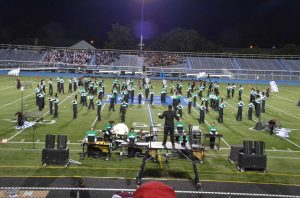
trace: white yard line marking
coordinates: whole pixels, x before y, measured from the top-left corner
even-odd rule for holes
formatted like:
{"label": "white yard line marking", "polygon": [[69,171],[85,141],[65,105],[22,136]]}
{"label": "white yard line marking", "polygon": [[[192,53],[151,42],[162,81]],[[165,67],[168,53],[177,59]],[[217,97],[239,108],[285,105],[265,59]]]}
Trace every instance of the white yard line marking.
{"label": "white yard line marking", "polygon": [[295,143],[284,137],[281,137],[284,139],[297,147],[300,148],[300,146]]}
{"label": "white yard line marking", "polygon": [[70,140],[69,141],[68,139],[67,144],[70,144]]}
{"label": "white yard line marking", "polygon": [[298,117],[289,113],[286,112],[282,110],[277,108],[270,105],[265,105],[268,106],[277,110],[285,114],[295,118],[298,119],[300,119],[300,117]]}
{"label": "white yard line marking", "polygon": [[26,140],[24,139],[23,139],[19,142],[24,142]]}
{"label": "white yard line marking", "polygon": [[35,143],[36,143],[40,142],[39,138]]}
{"label": "white yard line marking", "polygon": [[[280,137],[292,144],[299,148],[300,148],[300,146],[295,143],[291,141],[286,138],[279,136]],[[232,107],[232,108],[238,110],[236,108],[231,105],[227,103],[225,104],[227,104]],[[253,121],[258,122],[258,120],[254,119],[253,120]],[[266,105],[269,106],[270,106],[270,105]],[[273,106],[271,106],[271,107],[272,107]]]}
{"label": "white yard line marking", "polygon": [[[8,141],[9,141],[25,130],[27,128],[25,128],[19,131],[15,134],[9,138],[8,137]],[[57,105],[60,105],[61,104],[76,93],[77,92],[73,92],[72,94],[67,97],[62,101]],[[43,117],[48,114],[50,110],[48,111],[47,112],[43,114]]]}
{"label": "white yard line marking", "polygon": [[[236,110],[239,110],[230,104],[228,103],[227,103],[226,104]],[[259,121],[254,118],[253,117],[251,121],[257,122]],[[246,113],[242,112],[242,115],[245,116],[246,116]],[[234,112],[233,111],[233,113],[234,113]],[[254,114],[254,116],[255,116],[255,115]]]}
{"label": "white yard line marking", "polygon": [[293,151],[289,148],[287,148],[288,151]]}
{"label": "white yard line marking", "polygon": [[149,103],[147,103],[148,111],[150,119],[150,124],[152,127],[154,123],[153,120],[152,113],[151,112]]}
{"label": "white yard line marking", "polygon": [[[150,126],[154,127],[154,124],[152,115],[149,102],[148,101],[147,106],[150,119]],[[161,171],[163,168],[162,160],[161,159],[160,155],[160,151],[158,151],[158,159],[160,166]],[[150,148],[151,146],[151,140],[150,142]],[[151,134],[151,131],[150,132]]]}
{"label": "white yard line marking", "polygon": [[291,102],[296,103],[298,101],[294,101],[284,97],[274,94],[271,93],[271,95],[276,96],[274,97],[279,97]]}
{"label": "white yard line marking", "polygon": [[277,150],[273,147],[271,148],[275,151]]}
{"label": "white yard line marking", "polygon": [[[0,107],[0,109],[1,109],[14,103],[21,100],[22,98],[18,99],[9,103],[6,104]],[[32,93],[24,97],[23,98],[24,99],[36,93]]]}
{"label": "white yard line marking", "polygon": [[[92,122],[92,126],[93,128],[96,122],[97,122],[98,116],[96,116],[96,117],[93,123]],[[102,106],[101,113],[104,108],[106,104],[105,102],[104,105]]]}
{"label": "white yard line marking", "polygon": [[221,140],[229,147],[227,148],[232,148],[230,146],[224,138],[222,136]]}
{"label": "white yard line marking", "polygon": [[[226,144],[228,148],[231,148],[227,141],[222,137],[221,140]],[[195,112],[199,115],[199,112],[195,110],[195,107],[192,107]],[[205,123],[209,126],[211,125],[205,120]],[[198,105],[198,104],[197,103],[197,105]]]}

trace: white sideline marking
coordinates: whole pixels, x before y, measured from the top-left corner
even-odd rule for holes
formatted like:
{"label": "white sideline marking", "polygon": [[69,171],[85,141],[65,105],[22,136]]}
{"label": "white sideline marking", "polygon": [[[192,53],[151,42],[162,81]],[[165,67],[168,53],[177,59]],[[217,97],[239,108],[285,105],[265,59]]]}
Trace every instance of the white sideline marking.
{"label": "white sideline marking", "polygon": [[[286,157],[278,156],[280,157],[272,156],[268,156],[268,158],[275,159],[289,159],[296,160],[300,160],[300,158],[296,157]],[[208,156],[225,157],[228,157],[228,155],[224,155],[212,154],[205,154]]]}
{"label": "white sideline marking", "polygon": [[0,91],[2,91],[16,86],[14,85],[12,86],[6,87],[2,89],[0,89]]}
{"label": "white sideline marking", "polygon": [[[19,99],[18,99],[9,103],[6,104],[0,107],[0,109],[7,106],[12,104],[20,100],[21,100],[21,98]],[[31,94],[24,97],[23,98],[24,99],[36,93],[31,93]]]}
{"label": "white sideline marking", "polygon": [[295,92],[288,90],[280,88],[280,90],[281,90],[291,93],[295,94],[299,94],[299,92]]}
{"label": "white sideline marking", "polygon": [[[9,138],[8,137],[8,141],[9,141],[25,130],[27,128],[25,128],[21,130]],[[77,92],[73,92],[72,94],[67,97],[62,101],[57,105],[60,105],[61,104]],[[50,110],[45,113],[42,115],[44,116],[48,114]]]}
{"label": "white sideline marking", "polygon": [[[9,144],[32,144],[32,140],[31,142],[27,142],[23,141],[25,142],[9,142]],[[75,145],[79,145],[82,143],[69,143],[67,144]],[[40,144],[45,144],[45,142],[38,141],[40,142],[34,142]]]}
{"label": "white sideline marking", "polygon": [[12,79],[8,77],[9,78],[1,78],[0,81],[8,79]]}
{"label": "white sideline marking", "polygon": [[[92,126],[93,128],[98,118],[98,116],[96,116],[96,117],[93,123],[92,122]],[[104,108],[106,104],[105,102],[104,105],[102,106],[101,113]]]}
{"label": "white sideline marking", "polygon": [[295,118],[300,119],[300,117],[298,117],[296,116],[286,112],[282,110],[277,108],[270,105],[265,105],[268,106],[277,110],[285,114]]}
{"label": "white sideline marking", "polygon": [[[290,149],[288,150],[281,150],[265,149],[265,151],[270,152],[277,152],[292,153],[300,153],[300,151],[295,151]],[[32,144],[32,142],[10,142],[7,144]],[[76,143],[68,143],[71,145],[81,145],[82,141],[83,140],[78,140],[78,142]],[[224,147],[220,147],[220,150],[229,150],[232,148]],[[45,142],[39,142],[36,144],[45,144]],[[18,150],[20,150],[19,148]]]}
{"label": "white sideline marking", "polygon": [[[31,148],[25,149],[17,148],[19,149],[9,148],[2,148],[1,151],[40,151],[43,149],[41,148],[33,149]],[[278,156],[280,157],[272,156],[268,156],[268,158],[275,159],[285,159],[296,160],[300,160],[300,158],[296,157],[286,157]],[[228,155],[224,155],[212,154],[205,154],[208,156],[224,157],[228,157]],[[81,152],[82,150],[75,149],[71,149],[70,152]],[[114,151],[111,153],[120,153],[115,151]],[[31,142],[30,142],[31,144],[33,143]],[[222,149],[221,147],[220,149]]]}
{"label": "white sideline marking", "polygon": [[271,95],[282,98],[288,101],[295,103],[297,101],[293,101],[287,98],[277,95],[276,95],[272,93],[271,94]]}

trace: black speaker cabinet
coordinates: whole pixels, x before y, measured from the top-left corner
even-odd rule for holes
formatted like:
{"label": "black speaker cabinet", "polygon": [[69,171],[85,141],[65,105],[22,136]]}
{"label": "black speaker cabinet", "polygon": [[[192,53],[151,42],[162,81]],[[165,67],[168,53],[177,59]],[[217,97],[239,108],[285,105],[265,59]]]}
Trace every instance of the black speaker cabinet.
{"label": "black speaker cabinet", "polygon": [[66,149],[67,147],[67,136],[65,135],[58,135],[57,138],[57,149]]}
{"label": "black speaker cabinet", "polygon": [[238,167],[241,172],[245,171],[246,169],[259,170],[265,171],[266,169],[267,159],[266,155],[247,154],[242,153],[239,154],[238,163]]}
{"label": "black speaker cabinet", "polygon": [[264,153],[264,148],[265,146],[263,141],[254,141],[254,153],[258,155],[263,155]]}
{"label": "black speaker cabinet", "polygon": [[68,148],[66,149],[43,149],[42,152],[42,163],[45,167],[47,164],[62,165],[68,165],[69,159],[69,150]]}
{"label": "black speaker cabinet", "polygon": [[243,145],[231,145],[230,155],[228,159],[231,163],[237,163],[238,161],[239,153],[243,152]]}
{"label": "black speaker cabinet", "polygon": [[52,149],[54,149],[55,143],[55,135],[47,134],[46,137],[45,144],[45,148]]}
{"label": "black speaker cabinet", "polygon": [[253,142],[251,141],[243,141],[244,151],[245,154],[251,154],[253,151]]}

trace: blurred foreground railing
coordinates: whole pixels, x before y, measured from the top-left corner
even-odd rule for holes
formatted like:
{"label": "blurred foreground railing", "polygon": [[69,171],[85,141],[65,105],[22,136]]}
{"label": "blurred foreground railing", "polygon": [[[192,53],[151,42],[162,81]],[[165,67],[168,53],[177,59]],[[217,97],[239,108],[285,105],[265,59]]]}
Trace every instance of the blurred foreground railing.
{"label": "blurred foreground railing", "polygon": [[[118,192],[123,192],[134,193],[135,189],[110,188],[72,188],[50,187],[0,187],[0,197],[37,197],[41,198],[46,197],[99,197],[107,198],[105,197],[111,197]],[[294,198],[300,198],[300,195],[269,194],[247,193],[223,192],[216,192],[194,191],[175,191],[177,197],[200,197],[204,198],[219,197],[233,198],[244,197],[273,197]]]}

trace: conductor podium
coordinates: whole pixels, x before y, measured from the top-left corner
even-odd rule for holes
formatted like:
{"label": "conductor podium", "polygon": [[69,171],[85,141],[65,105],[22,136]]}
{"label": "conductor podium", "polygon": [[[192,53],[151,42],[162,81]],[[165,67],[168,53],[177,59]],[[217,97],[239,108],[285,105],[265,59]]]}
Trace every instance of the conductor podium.
{"label": "conductor podium", "polygon": [[69,157],[69,148],[67,148],[67,136],[63,135],[58,135],[57,142],[57,148],[55,148],[55,135],[46,135],[45,147],[42,151],[42,164],[43,166],[47,166],[48,164],[59,165],[63,165],[66,167],[68,166],[70,162]]}
{"label": "conductor podium", "polygon": [[[158,153],[159,151],[164,150],[165,152],[164,157],[165,155],[165,162],[168,163],[170,157],[178,157],[190,160],[192,164],[194,174],[194,178],[193,180],[196,185],[198,189],[201,189],[197,167],[197,160],[199,160],[202,164],[204,160],[204,154],[205,148],[201,144],[201,132],[199,128],[189,126],[189,139],[187,142],[181,141],[183,142],[176,142],[174,146],[169,142],[164,145],[160,142],[148,142],[147,149],[143,158],[142,163],[136,177],[136,184],[137,186],[141,185],[142,181],[142,177],[145,169],[146,163],[151,160],[157,163]],[[183,141],[185,139],[182,137]]]}

